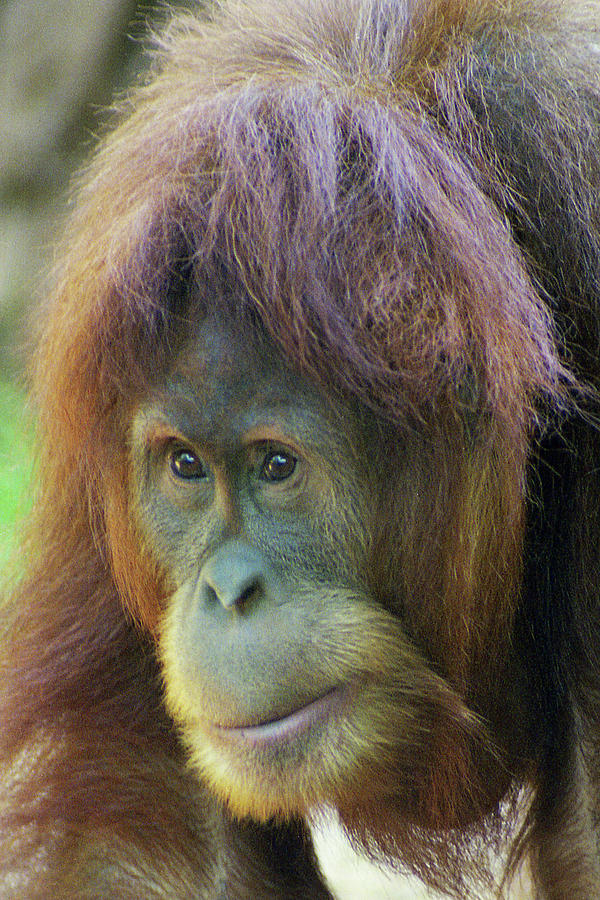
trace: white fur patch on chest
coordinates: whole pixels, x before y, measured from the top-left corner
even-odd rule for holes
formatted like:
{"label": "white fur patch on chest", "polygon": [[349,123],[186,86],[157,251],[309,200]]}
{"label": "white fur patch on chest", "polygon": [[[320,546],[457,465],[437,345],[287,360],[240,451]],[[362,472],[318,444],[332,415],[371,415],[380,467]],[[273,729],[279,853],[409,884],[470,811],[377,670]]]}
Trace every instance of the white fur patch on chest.
{"label": "white fur patch on chest", "polygon": [[371,861],[368,857],[357,852],[350,843],[334,812],[322,811],[309,823],[316,853],[320,867],[329,888],[337,900],[424,900],[431,896],[417,879],[400,874],[389,867]]}

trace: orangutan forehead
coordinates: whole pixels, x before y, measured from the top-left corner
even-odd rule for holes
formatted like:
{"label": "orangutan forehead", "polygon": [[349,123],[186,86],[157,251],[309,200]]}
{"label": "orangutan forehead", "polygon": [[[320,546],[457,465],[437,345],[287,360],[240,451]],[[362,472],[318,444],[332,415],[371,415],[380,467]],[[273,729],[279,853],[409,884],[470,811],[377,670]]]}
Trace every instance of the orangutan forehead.
{"label": "orangutan forehead", "polygon": [[233,416],[237,407],[250,417],[266,414],[271,417],[281,414],[288,424],[302,430],[303,422],[309,429],[317,418],[325,429],[328,422],[334,436],[342,416],[347,429],[350,421],[366,421],[369,413],[350,397],[343,397],[334,391],[324,392],[322,386],[300,371],[266,332],[263,326],[248,316],[223,310],[206,313],[189,325],[189,335],[175,359],[158,394],[162,397],[165,387],[171,399],[176,399],[182,408],[191,404],[215,421]]}
{"label": "orangutan forehead", "polygon": [[266,334],[251,330],[248,322],[236,317],[211,313],[192,326],[190,335],[174,361],[166,380],[169,393],[184,402],[193,401],[216,420],[233,416],[236,407],[271,410],[286,409],[291,403],[308,408],[311,404],[320,405],[316,391],[299,373],[294,371],[274,343]]}

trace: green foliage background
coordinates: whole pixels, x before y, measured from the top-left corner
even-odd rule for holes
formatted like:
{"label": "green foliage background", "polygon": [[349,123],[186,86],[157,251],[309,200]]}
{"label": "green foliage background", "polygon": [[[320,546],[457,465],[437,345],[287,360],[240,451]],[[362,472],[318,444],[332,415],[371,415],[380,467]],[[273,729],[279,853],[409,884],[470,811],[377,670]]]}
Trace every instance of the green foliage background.
{"label": "green foliage background", "polygon": [[0,378],[0,579],[16,542],[15,527],[19,519],[27,510],[30,498],[30,481],[32,462],[29,421],[24,394],[10,381]]}

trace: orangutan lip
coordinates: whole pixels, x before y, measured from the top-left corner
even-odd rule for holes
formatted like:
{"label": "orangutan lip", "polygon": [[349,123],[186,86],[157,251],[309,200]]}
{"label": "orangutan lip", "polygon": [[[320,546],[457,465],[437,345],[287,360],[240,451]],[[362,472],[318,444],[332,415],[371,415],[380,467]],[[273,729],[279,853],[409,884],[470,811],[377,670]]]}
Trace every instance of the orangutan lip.
{"label": "orangutan lip", "polygon": [[333,712],[338,710],[345,700],[346,692],[340,687],[336,687],[320,697],[281,719],[277,719],[254,725],[244,726],[215,726],[218,733],[224,737],[257,746],[274,746],[280,743],[288,742],[298,737],[312,726],[317,724],[328,718]]}

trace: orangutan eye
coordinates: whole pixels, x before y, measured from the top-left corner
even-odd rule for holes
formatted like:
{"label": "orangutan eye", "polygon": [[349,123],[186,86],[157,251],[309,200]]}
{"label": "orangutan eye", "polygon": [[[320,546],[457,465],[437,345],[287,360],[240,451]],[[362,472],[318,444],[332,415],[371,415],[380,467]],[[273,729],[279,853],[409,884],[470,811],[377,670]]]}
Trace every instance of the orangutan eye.
{"label": "orangutan eye", "polygon": [[186,447],[176,447],[171,451],[169,461],[171,471],[176,478],[185,480],[202,479],[207,477],[207,472],[201,459],[190,449]]}
{"label": "orangutan eye", "polygon": [[269,451],[266,455],[263,461],[260,473],[260,479],[273,483],[282,482],[289,478],[294,474],[297,463],[297,459],[294,455],[287,451],[279,449],[275,451]]}

